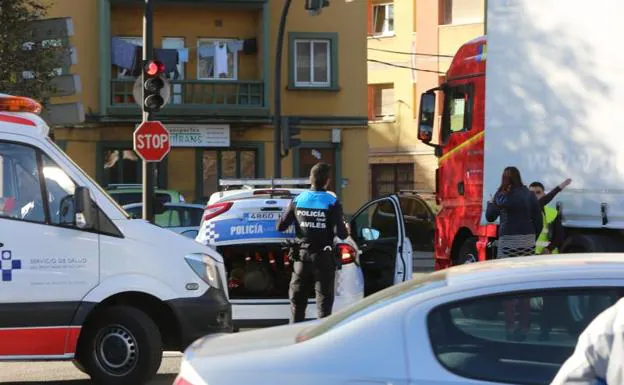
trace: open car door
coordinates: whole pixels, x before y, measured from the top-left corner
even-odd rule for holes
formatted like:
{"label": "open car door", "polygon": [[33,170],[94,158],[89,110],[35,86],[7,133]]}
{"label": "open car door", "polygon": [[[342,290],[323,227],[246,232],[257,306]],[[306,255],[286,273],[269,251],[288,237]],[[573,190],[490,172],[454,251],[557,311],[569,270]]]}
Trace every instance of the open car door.
{"label": "open car door", "polygon": [[411,246],[405,234],[405,226],[398,196],[393,195],[370,201],[356,212],[350,223],[352,236],[358,245],[360,252],[359,258],[364,278],[364,296],[369,295],[398,283],[411,279],[412,269]]}

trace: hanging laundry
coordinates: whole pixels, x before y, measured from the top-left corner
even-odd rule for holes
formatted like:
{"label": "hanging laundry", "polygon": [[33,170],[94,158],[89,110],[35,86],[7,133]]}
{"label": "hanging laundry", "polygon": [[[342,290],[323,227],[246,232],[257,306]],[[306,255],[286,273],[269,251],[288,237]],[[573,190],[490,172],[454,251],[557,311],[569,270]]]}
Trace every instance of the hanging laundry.
{"label": "hanging laundry", "polygon": [[228,68],[228,58],[227,45],[223,43],[215,43],[214,46],[214,77],[219,78],[222,74],[226,76],[229,74]]}
{"label": "hanging laundry", "polygon": [[174,72],[174,78],[177,79],[179,75],[177,67],[178,61],[178,49],[155,49],[154,52],[155,59],[163,63],[165,67],[166,72],[169,73]]}
{"label": "hanging laundry", "polygon": [[137,65],[137,46],[122,39],[117,37],[112,37],[111,42],[111,60],[112,64],[116,66],[133,72]]}
{"label": "hanging laundry", "polygon": [[244,54],[253,54],[257,53],[257,39],[255,38],[249,38],[251,39],[246,39],[243,41],[243,45],[242,50]]}
{"label": "hanging laundry", "polygon": [[187,48],[182,48],[178,49],[178,59],[180,63],[185,63],[189,61],[189,49]]}

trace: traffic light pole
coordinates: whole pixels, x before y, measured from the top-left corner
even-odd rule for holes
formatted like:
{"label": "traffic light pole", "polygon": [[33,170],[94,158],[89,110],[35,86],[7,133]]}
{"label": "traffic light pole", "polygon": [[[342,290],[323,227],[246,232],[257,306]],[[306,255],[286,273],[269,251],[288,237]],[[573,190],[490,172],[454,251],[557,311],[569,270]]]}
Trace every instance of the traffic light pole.
{"label": "traffic light pole", "polygon": [[[142,170],[143,193],[142,196],[143,204],[142,206],[143,210],[142,215],[144,219],[152,223],[154,222],[153,202],[154,192],[154,164],[143,159]],[[153,7],[152,0],[145,0],[144,16],[143,23],[143,60],[153,60]],[[150,112],[145,111],[145,107],[143,107],[143,122],[150,121],[152,117]],[[143,79],[143,85],[146,79]]]}
{"label": "traffic light pole", "polygon": [[285,27],[287,18],[292,0],[285,0],[282,12],[278,31],[275,62],[274,66],[275,71],[274,78],[274,108],[275,112],[274,117],[274,178],[281,178],[281,162],[282,158],[281,145],[281,107],[282,75],[282,62]]}

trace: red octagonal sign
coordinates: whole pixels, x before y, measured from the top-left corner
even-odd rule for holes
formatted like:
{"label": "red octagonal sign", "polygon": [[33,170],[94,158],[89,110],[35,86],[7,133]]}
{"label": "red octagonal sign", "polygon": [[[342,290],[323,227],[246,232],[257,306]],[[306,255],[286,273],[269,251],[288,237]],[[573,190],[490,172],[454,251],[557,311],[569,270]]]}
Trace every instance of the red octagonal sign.
{"label": "red octagonal sign", "polygon": [[170,135],[168,131],[160,121],[145,121],[140,124],[134,132],[133,138],[134,144],[134,149],[141,158],[148,162],[159,162],[170,152]]}

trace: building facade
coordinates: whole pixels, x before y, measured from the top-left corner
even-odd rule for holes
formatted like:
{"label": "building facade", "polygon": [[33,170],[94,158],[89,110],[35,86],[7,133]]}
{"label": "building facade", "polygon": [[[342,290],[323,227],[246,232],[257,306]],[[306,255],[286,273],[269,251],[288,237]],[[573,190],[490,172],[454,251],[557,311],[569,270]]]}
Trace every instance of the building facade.
{"label": "building facade", "polygon": [[432,148],[420,143],[417,138],[418,108],[421,94],[443,82],[445,73],[456,50],[467,41],[484,33],[484,0],[368,0],[368,65],[369,173],[372,197],[402,190],[415,190],[432,193],[435,189],[435,170],[438,164]]}
{"label": "building facade", "polygon": [[[154,43],[156,58],[164,62],[172,85],[172,94],[169,104],[153,118],[162,121],[172,134],[172,150],[157,167],[158,187],[178,190],[190,201],[205,202],[217,188],[218,178],[272,177],[273,173],[273,73],[278,26],[283,2],[277,0],[161,0],[154,5]],[[302,144],[282,160],[282,177],[307,177],[310,167],[319,160],[331,164],[334,169],[332,187],[343,198],[345,213],[353,213],[369,196],[367,174],[367,132],[366,2],[335,1],[318,16],[310,16],[299,1],[294,1],[288,17],[284,45],[282,71],[282,115],[300,120]],[[133,151],[132,134],[141,119],[140,109],[132,95],[137,73],[136,65],[141,59],[143,2],[134,0],[55,0],[50,17],[72,17],[75,31],[70,43],[77,49],[78,62],[71,70],[81,76],[82,93],[65,99],[69,101],[81,100],[86,110],[85,124],[55,128],[56,140],[65,151],[102,186],[123,183],[141,183],[141,161]]]}

